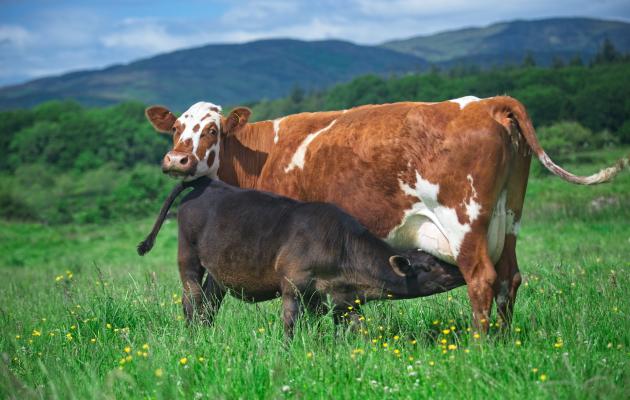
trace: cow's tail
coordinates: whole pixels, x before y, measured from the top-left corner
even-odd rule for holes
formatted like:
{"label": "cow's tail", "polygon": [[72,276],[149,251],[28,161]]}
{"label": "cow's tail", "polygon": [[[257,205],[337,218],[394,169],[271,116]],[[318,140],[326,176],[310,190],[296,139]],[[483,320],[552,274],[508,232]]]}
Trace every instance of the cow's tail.
{"label": "cow's tail", "polygon": [[182,191],[189,187],[190,187],[190,182],[179,182],[172,190],[164,202],[157,219],[156,220],[150,233],[143,241],[138,244],[137,249],[138,254],[142,256],[149,252],[152,248],[155,242],[156,237],[158,234],[172,204]]}
{"label": "cow's tail", "polygon": [[611,167],[605,168],[594,174],[589,176],[579,176],[571,173],[554,163],[544,150],[539,142],[531,121],[524,106],[518,101],[508,97],[503,98],[509,101],[509,111],[507,110],[518,123],[521,132],[530,148],[544,166],[554,174],[569,182],[584,185],[592,185],[607,182],[613,179],[620,171],[629,166],[629,157],[625,157],[619,160]]}

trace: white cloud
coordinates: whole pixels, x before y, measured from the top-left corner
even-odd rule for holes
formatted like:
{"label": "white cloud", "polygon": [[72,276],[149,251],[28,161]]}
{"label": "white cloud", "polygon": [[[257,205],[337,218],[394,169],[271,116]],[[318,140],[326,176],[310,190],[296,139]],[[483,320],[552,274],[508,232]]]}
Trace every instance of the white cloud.
{"label": "white cloud", "polygon": [[34,39],[33,34],[24,28],[20,26],[16,25],[0,25],[0,45],[5,46],[14,46],[20,48],[24,47],[31,43]]}
{"label": "white cloud", "polygon": [[150,25],[143,25],[103,35],[100,40],[103,45],[108,48],[124,48],[140,50],[144,52],[159,52],[170,51],[179,48],[189,46],[190,42],[184,37],[180,37],[169,34],[164,26]]}

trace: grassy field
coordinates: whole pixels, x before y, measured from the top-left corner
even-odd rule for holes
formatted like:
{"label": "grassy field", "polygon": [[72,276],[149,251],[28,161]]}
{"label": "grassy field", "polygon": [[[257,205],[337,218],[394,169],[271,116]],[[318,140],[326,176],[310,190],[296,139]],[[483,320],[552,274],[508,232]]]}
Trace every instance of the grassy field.
{"label": "grassy field", "polygon": [[[152,253],[142,259],[135,254],[135,246],[149,230],[152,220],[130,221],[103,226],[47,226],[0,223],[0,327],[0,397],[5,398],[156,398],[160,399],[275,398],[369,399],[396,398],[628,398],[630,381],[630,172],[625,172],[612,184],[588,188],[574,186],[551,177],[531,178],[518,253],[525,281],[519,293],[513,330],[503,336],[494,331],[486,340],[469,330],[469,306],[465,288],[424,299],[373,303],[366,306],[366,326],[360,333],[335,329],[331,316],[303,318],[292,343],[284,344],[279,301],[250,305],[231,298],[225,301],[213,328],[187,327],[182,319],[176,261],[176,222],[170,221],[165,226]],[[563,163],[577,172],[591,172],[629,150],[620,150],[580,155],[579,164]]]}

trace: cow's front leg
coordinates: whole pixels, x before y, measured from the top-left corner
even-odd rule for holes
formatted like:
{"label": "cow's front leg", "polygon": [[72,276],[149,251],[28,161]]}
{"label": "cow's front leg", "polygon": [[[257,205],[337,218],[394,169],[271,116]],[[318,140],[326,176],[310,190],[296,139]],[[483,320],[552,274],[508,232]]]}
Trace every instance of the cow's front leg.
{"label": "cow's front leg", "polygon": [[494,289],[497,278],[497,274],[493,264],[488,256],[486,234],[484,231],[473,235],[466,236],[460,253],[457,259],[458,265],[467,284],[468,293],[472,308],[473,316],[473,324],[476,330],[482,333],[487,333],[489,325],[489,321],[494,294]]}

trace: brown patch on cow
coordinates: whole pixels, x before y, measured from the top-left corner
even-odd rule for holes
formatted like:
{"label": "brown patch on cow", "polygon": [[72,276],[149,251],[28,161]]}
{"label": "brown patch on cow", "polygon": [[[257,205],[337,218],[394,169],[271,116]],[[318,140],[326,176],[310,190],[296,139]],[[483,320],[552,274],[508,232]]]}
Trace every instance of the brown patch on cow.
{"label": "brown patch on cow", "polygon": [[180,141],[173,149],[173,151],[180,153],[192,154],[193,145],[192,141],[193,140],[189,138],[182,142]]}
{"label": "brown patch on cow", "polygon": [[211,168],[214,162],[216,155],[214,151],[210,153],[208,157],[207,164],[208,168]]}
{"label": "brown patch on cow", "polygon": [[210,110],[218,113],[219,111],[220,110],[216,107],[210,107]]}
{"label": "brown patch on cow", "polygon": [[204,115],[200,120],[200,122],[201,122],[207,118],[211,117],[211,114],[207,113],[209,114]]}
{"label": "brown patch on cow", "polygon": [[198,132],[200,128],[200,126],[201,125],[197,124],[192,128],[194,129],[192,129],[194,133]]}
{"label": "brown patch on cow", "polygon": [[160,106],[153,106],[145,109],[145,114],[147,118],[156,130],[163,133],[171,133],[172,126],[176,120],[174,114],[164,107]]}

